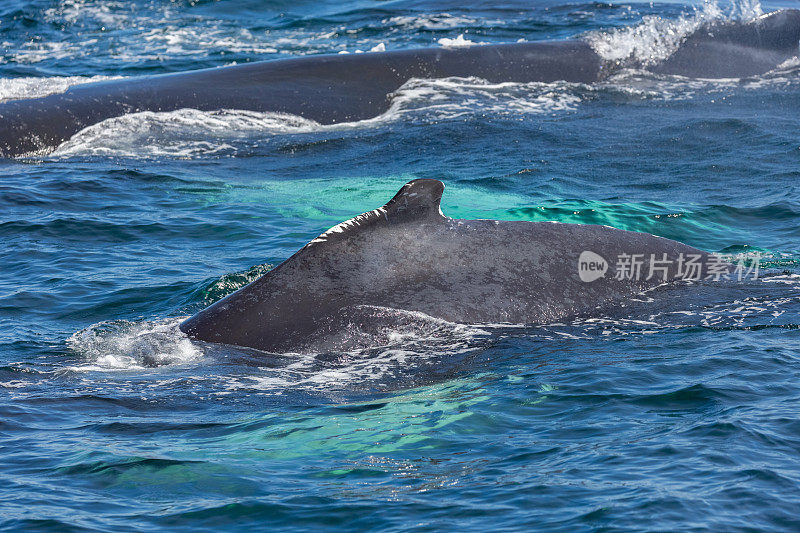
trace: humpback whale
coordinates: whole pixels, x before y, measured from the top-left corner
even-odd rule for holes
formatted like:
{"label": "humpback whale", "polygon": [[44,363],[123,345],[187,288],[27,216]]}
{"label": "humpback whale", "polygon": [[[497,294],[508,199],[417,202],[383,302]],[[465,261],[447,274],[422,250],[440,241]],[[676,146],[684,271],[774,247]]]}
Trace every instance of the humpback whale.
{"label": "humpback whale", "polygon": [[[715,256],[662,237],[603,226],[545,222],[450,219],[439,209],[444,183],[431,179],[417,179],[406,184],[386,205],[346,221],[326,231],[268,273],[182,322],[180,329],[194,339],[273,352],[303,351],[309,339],[335,335],[338,325],[379,319],[370,310],[385,308],[414,312],[451,322],[467,324],[539,324],[590,313],[599,307],[611,306],[654,287],[685,278],[689,261],[705,269],[697,274],[727,271],[727,263],[713,261]],[[626,268],[636,263],[642,269]]]}
{"label": "humpback whale", "polygon": [[48,152],[82,129],[110,118],[142,111],[167,112],[187,107],[205,111],[232,109],[293,114],[325,124],[362,120],[375,117],[390,108],[391,94],[412,78],[477,77],[493,82],[597,82],[623,66],[640,66],[659,73],[708,78],[745,77],[764,73],[797,54],[800,37],[800,10],[786,9],[769,14],[748,22],[718,22],[706,24],[687,37],[671,56],[657,65],[637,65],[628,61],[605,63],[588,42],[581,40],[484,45],[453,49],[443,48],[416,49],[345,55],[320,55],[260,62],[187,72],[147,76],[79,85],[61,94],[0,103],[0,158]]}

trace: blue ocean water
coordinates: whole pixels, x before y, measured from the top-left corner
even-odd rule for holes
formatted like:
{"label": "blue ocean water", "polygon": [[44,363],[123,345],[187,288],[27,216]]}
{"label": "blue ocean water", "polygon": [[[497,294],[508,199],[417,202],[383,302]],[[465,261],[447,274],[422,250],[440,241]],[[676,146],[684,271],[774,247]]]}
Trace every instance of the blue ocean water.
{"label": "blue ocean water", "polygon": [[[692,80],[627,70],[597,85],[566,83],[494,84],[478,79],[413,80],[394,95],[390,111],[370,121],[328,126],[289,116],[238,111],[146,113],[110,120],[85,130],[47,156],[0,161],[0,528],[7,531],[305,530],[746,530],[800,530],[800,135],[800,62],[790,62],[765,75],[741,80]],[[453,217],[598,223],[670,237],[712,252],[763,254],[761,279],[739,284],[686,287],[661,300],[642,298],[613,316],[498,331],[487,325],[396,331],[372,347],[346,353],[266,354],[193,342],[176,329],[180,320],[258,277],[330,226],[383,203],[411,178],[444,180],[443,212]],[[683,35],[702,19],[740,17],[795,5],[791,2],[723,4],[429,1],[39,1],[0,1],[0,100],[43,95],[81,82],[309,54],[545,39],[588,37],[608,58],[669,54],[663,35]]]}

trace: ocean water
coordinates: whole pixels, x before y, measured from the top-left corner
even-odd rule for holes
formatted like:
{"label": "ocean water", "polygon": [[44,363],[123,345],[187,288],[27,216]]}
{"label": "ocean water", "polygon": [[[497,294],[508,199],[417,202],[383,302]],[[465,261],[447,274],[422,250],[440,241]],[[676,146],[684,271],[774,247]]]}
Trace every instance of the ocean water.
{"label": "ocean water", "polygon": [[[412,80],[395,94],[390,111],[372,120],[327,127],[293,116],[238,111],[141,113],[90,126],[47,156],[0,161],[0,529],[11,531],[385,530],[389,531],[800,530],[800,62],[790,61],[766,75],[740,80],[692,80],[626,70],[596,85],[568,83],[492,84],[480,79]],[[465,326],[427,319],[386,333],[369,346],[346,353],[267,354],[191,341],[176,329],[182,319],[260,276],[330,226],[384,203],[408,180],[423,177],[444,180],[443,213],[454,217],[598,223],[670,237],[709,251],[762,256],[760,278],[749,282],[681,287],[663,298],[643,296],[610,315],[534,327]],[[164,1],[0,1],[0,99],[38,96],[90,81],[301,55],[526,40],[587,37],[607,59],[665,57],[695,25],[709,19],[744,18],[795,4],[791,2],[725,4],[429,1]]]}

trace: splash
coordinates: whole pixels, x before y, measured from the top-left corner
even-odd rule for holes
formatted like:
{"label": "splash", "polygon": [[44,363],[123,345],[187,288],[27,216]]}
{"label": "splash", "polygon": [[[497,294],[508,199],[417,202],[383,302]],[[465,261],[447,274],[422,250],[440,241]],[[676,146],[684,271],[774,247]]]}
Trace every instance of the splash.
{"label": "splash", "polygon": [[67,341],[67,345],[84,359],[85,363],[71,368],[78,371],[103,370],[129,370],[198,362],[203,356],[202,350],[177,328],[184,318],[172,318],[158,321],[135,322],[123,320],[98,323],[75,333]]}
{"label": "splash", "polygon": [[742,0],[725,9],[721,8],[716,1],[705,1],[701,7],[694,7],[692,13],[675,19],[667,19],[657,16],[645,16],[639,24],[609,31],[589,33],[586,37],[600,57],[608,62],[622,66],[634,65],[648,67],[663,61],[672,55],[687,37],[705,24],[727,20],[749,21],[763,14],[760,4],[757,0]]}

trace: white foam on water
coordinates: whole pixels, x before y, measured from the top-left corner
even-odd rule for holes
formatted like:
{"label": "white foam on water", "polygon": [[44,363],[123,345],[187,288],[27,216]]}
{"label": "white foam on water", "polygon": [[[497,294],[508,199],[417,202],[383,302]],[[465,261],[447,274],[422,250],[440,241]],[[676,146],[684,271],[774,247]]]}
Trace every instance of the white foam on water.
{"label": "white foam on water", "polygon": [[[225,387],[228,392],[244,389],[280,393],[286,388],[325,392],[334,388],[338,389],[363,386],[367,382],[377,383],[386,382],[394,377],[412,374],[414,368],[442,355],[421,349],[413,349],[407,350],[399,347],[370,350],[364,350],[344,354],[336,361],[321,366],[318,355],[302,354],[286,354],[295,359],[293,363],[280,369],[262,368],[260,373],[254,373],[244,377],[228,380]],[[454,345],[449,353],[454,355],[460,352]]]}
{"label": "white foam on water", "polygon": [[391,108],[377,120],[391,120],[406,115],[415,115],[438,120],[452,119],[467,115],[518,116],[528,114],[547,114],[574,110],[582,98],[582,92],[589,86],[565,82],[543,83],[539,82],[523,83],[510,82],[494,83],[475,77],[463,78],[411,79],[393,94]]}
{"label": "white foam on water", "polygon": [[487,44],[484,42],[477,42],[464,38],[464,34],[459,34],[455,39],[449,38],[441,38],[437,40],[438,44],[445,48],[462,48],[469,47],[482,44]]}
{"label": "white foam on water", "polygon": [[265,113],[237,110],[225,110],[206,112],[193,109],[182,109],[170,112],[143,112],[130,114],[105,120],[82,130],[57,148],[51,155],[55,157],[67,157],[77,155],[91,155],[129,157],[157,157],[162,156],[185,157],[233,154],[235,149],[230,142],[257,134],[299,133],[316,131],[321,126],[317,123],[294,115],[275,113]]}
{"label": "white foam on water", "polygon": [[[77,332],[67,339],[67,345],[81,360],[65,369],[74,372],[132,372],[137,376],[141,371],[157,367],[186,369],[214,362],[221,354],[223,362],[233,355],[234,365],[238,352],[252,364],[262,358],[265,365],[251,372],[220,375],[219,395],[245,389],[281,395],[288,387],[294,390],[325,391],[335,388],[359,387],[365,383],[385,383],[396,377],[403,378],[409,375],[411,369],[427,362],[448,362],[450,358],[480,350],[490,332],[479,327],[452,323],[416,312],[376,307],[369,309],[368,317],[357,318],[332,332],[309,339],[313,346],[298,353],[268,354],[231,346],[217,345],[194,341],[179,330],[179,324],[187,317],[139,321],[117,320],[98,323]],[[387,322],[377,327],[369,322],[374,319],[388,318]]]}
{"label": "white foam on water", "polygon": [[[367,324],[368,330],[357,320],[342,327],[329,336],[311,340],[313,348],[297,353],[282,354],[291,362],[278,368],[262,368],[260,373],[229,380],[226,387],[227,391],[250,389],[280,393],[285,388],[326,391],[335,388],[361,386],[366,383],[385,383],[393,378],[407,376],[422,365],[437,361],[444,361],[482,349],[480,343],[490,335],[486,328],[453,323],[421,313],[372,306],[373,318],[389,317],[390,322],[377,328]],[[315,346],[318,342],[323,346],[332,345],[333,349]],[[335,347],[340,345],[351,345],[343,350]]]}
{"label": "white foam on water", "polygon": [[[309,31],[303,28],[269,30],[243,28],[237,21],[224,18],[210,18],[188,12],[169,2],[156,2],[144,5],[118,1],[90,0],[70,0],[44,10],[44,20],[53,26],[72,26],[70,40],[45,40],[43,36],[20,42],[1,42],[0,60],[7,63],[30,64],[55,60],[79,60],[89,55],[127,63],[167,60],[171,58],[188,58],[207,59],[209,52],[214,51],[220,54],[248,54],[252,56],[279,53],[295,55],[331,52],[331,39],[337,32],[330,29]],[[365,41],[358,43],[370,48],[376,44]],[[105,37],[97,37],[99,29]],[[109,38],[114,43],[109,47]]]}
{"label": "white foam on water", "polygon": [[800,290],[800,274],[783,274],[781,275],[777,275],[762,279],[762,282],[767,283],[776,283],[783,284],[791,286],[796,290]]}
{"label": "white foam on water", "polygon": [[141,34],[139,38],[146,44],[148,54],[159,54],[173,57],[198,55],[198,51],[213,49],[223,49],[229,53],[268,54],[277,53],[279,49],[269,44],[264,37],[254,35],[249,30],[242,28],[236,29],[225,27],[183,27],[175,25],[167,25],[151,29]]}
{"label": "white foam on water", "polygon": [[[368,50],[370,52],[382,52],[386,51],[385,43],[381,42]],[[364,53],[364,50],[359,49],[355,49],[352,53],[361,54],[359,53]],[[346,50],[342,50],[337,53],[340,54],[348,54],[352,52]]]}
{"label": "white foam on water", "polygon": [[169,365],[179,365],[199,362],[204,356],[203,351],[177,328],[185,317],[150,321],[135,322],[123,320],[103,322],[88,327],[73,334],[67,341],[67,345],[83,359],[83,363],[70,367],[70,370],[80,371],[134,370]]}
{"label": "white foam on water", "polygon": [[779,327],[795,329],[800,326],[797,319],[800,309],[800,274],[770,274],[744,281],[693,283],[665,288],[666,292],[648,302],[629,302],[623,307],[628,307],[633,314],[628,317],[612,315],[604,315],[545,325],[531,329],[530,335],[535,338],[548,339],[568,338],[576,340],[583,339],[594,339],[600,336],[614,339],[634,335],[649,335],[662,333],[666,331],[700,327],[714,329],[756,329],[766,327]]}
{"label": "white foam on water", "polygon": [[[122,28],[129,24],[136,15],[135,7],[129,3],[114,1],[98,2],[90,0],[66,0],[51,8],[45,10],[45,16],[48,21],[57,23],[76,24],[88,21],[97,22],[107,28]],[[165,15],[170,13],[165,11]]]}
{"label": "white foam on water", "polygon": [[104,76],[92,76],[88,77],[74,76],[39,78],[38,77],[4,78],[0,79],[0,102],[11,100],[43,97],[53,94],[62,93],[66,91],[71,87],[83,84],[116,79],[120,77]]}
{"label": "white foam on water", "polygon": [[10,381],[0,382],[0,387],[8,389],[17,389],[24,388],[30,385],[30,382],[26,381],[18,380],[12,380]]}

